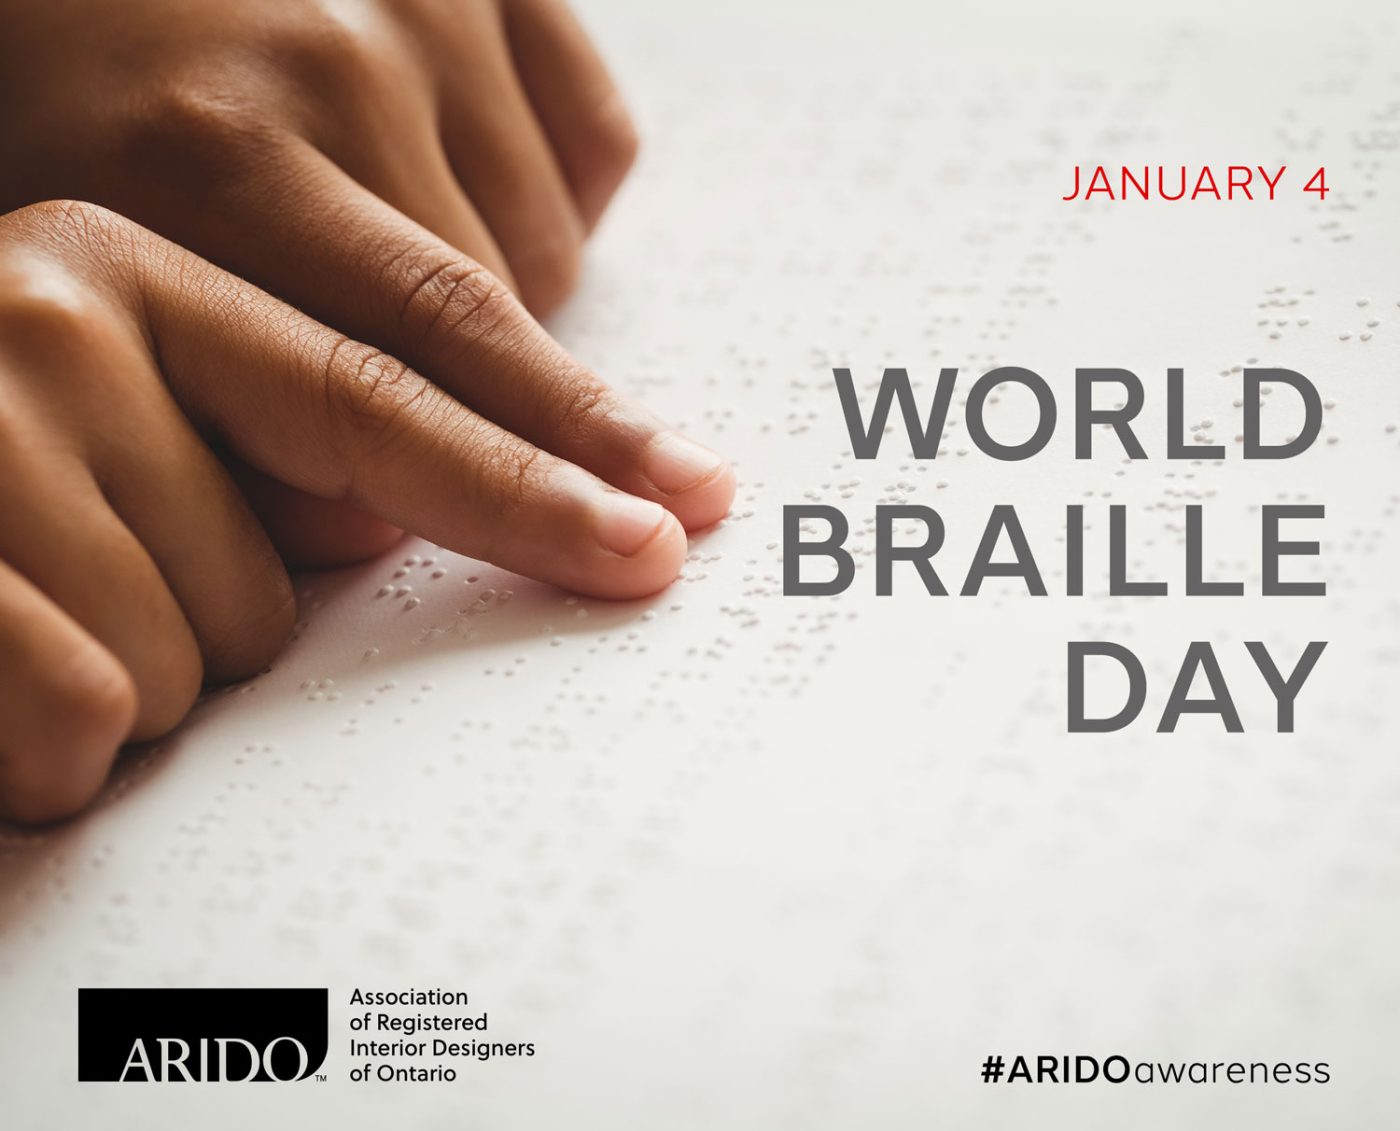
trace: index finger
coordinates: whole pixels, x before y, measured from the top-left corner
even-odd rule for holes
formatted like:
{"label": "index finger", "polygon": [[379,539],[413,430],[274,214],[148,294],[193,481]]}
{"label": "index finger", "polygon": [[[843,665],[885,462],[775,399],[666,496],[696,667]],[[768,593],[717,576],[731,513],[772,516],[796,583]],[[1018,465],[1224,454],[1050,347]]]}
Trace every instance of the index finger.
{"label": "index finger", "polygon": [[676,518],[655,502],[634,497],[486,420],[396,358],[317,323],[259,290],[162,241],[164,254],[143,258],[140,280],[148,324],[167,383],[185,411],[198,423],[215,431],[236,455],[261,471],[308,493],[346,501],[450,549],[593,596],[628,599],[652,593],[674,580],[685,558],[686,538]]}
{"label": "index finger", "polygon": [[618,393],[566,353],[486,270],[379,199],[307,144],[291,141],[279,161],[265,163],[263,177],[277,178],[277,185],[245,186],[223,199],[197,241],[211,256],[323,322],[407,362],[480,415],[546,451],[586,469],[626,492],[661,503],[692,530],[722,519],[734,497],[734,475],[726,460],[677,432],[634,401]]}

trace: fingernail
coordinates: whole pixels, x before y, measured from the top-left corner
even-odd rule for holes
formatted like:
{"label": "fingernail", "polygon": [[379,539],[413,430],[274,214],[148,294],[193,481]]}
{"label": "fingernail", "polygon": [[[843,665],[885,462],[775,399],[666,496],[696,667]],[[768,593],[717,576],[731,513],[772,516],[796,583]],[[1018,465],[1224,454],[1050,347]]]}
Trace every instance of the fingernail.
{"label": "fingernail", "polygon": [[643,467],[644,473],[659,490],[668,494],[680,493],[715,475],[725,465],[723,458],[706,448],[674,432],[661,432],[651,443],[644,456]]}
{"label": "fingernail", "polygon": [[605,548],[621,557],[630,557],[642,549],[656,534],[668,514],[659,504],[624,493],[607,492],[600,494],[598,508],[597,538]]}

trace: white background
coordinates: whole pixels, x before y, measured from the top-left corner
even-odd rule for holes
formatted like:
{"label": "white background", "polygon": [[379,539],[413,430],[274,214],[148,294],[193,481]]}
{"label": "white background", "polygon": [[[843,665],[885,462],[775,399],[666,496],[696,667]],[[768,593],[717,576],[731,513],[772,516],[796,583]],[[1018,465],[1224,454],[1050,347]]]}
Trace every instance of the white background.
{"label": "white background", "polygon": [[[710,3],[690,7],[596,0],[584,9],[642,124],[646,155],[592,248],[584,289],[550,328],[580,357],[736,460],[741,488],[731,520],[695,539],[684,578],[636,605],[581,601],[412,541],[365,568],[303,579],[300,635],[268,675],[211,698],[161,747],[130,755],[98,811],[56,831],[0,830],[0,1116],[7,1127],[875,1128],[1382,1128],[1400,1117],[1393,1071],[1400,1044],[1400,799],[1396,566],[1400,240],[1395,199],[1400,96],[1396,21],[1382,6],[983,5]],[[197,1089],[76,1085],[77,986],[329,985],[332,1001],[329,1083]],[[1052,595],[1035,599],[996,579],[976,598],[927,598],[908,567],[879,599],[867,551],[850,592],[832,600],[781,596],[781,505],[819,500],[844,507],[863,549],[877,501],[935,505],[949,527],[939,570],[955,590],[992,504],[1016,504]],[[344,1041],[352,988],[465,988],[499,1040],[534,1041],[533,1060],[458,1063],[456,1084],[352,1085]],[[987,1054],[1122,1054],[1133,1060],[1329,1061],[1330,1085],[983,1085],[978,1066]],[[867,387],[891,363],[930,391],[940,365],[963,367],[945,455],[921,466],[891,432],[878,462],[851,459],[829,371],[846,364]],[[1277,203],[1062,203],[1076,164],[1287,164]],[[967,450],[958,404],[973,378],[996,363],[1033,367],[1063,395],[1057,440],[1034,462],[1004,465]],[[1284,464],[1240,461],[1240,367],[1253,359],[1306,372],[1331,405],[1315,448]],[[1103,638],[1131,645],[1150,672],[1144,717],[1116,736],[1065,734],[1065,641]],[[1069,393],[1074,366],[1127,366],[1145,380],[1144,461],[1126,466],[1107,433],[1093,462],[1072,460]],[[1259,598],[1258,503],[1324,502],[1321,562],[1293,561],[1286,576],[1327,578],[1326,599]],[[1213,640],[1247,731],[1225,736],[1217,718],[1188,717],[1173,736],[1152,732],[1187,642]],[[1241,642],[1262,639],[1286,669],[1312,638],[1331,642],[1297,705],[1297,733],[1274,735],[1272,703]],[[1104,597],[1108,503],[1128,505],[1133,571],[1171,582],[1167,599]],[[1229,450],[1218,464],[1164,460],[1166,367],[1187,370],[1187,420]],[[1206,508],[1206,576],[1245,580],[1244,599],[1181,598],[1183,505]],[[1087,507],[1089,597],[1063,596],[1063,505]],[[1025,434],[1028,400],[1008,392],[990,416],[1001,435]],[[1275,438],[1297,426],[1282,389],[1263,413]],[[1332,189],[1324,204],[1299,190],[1320,163]],[[407,583],[420,604],[375,593]]]}

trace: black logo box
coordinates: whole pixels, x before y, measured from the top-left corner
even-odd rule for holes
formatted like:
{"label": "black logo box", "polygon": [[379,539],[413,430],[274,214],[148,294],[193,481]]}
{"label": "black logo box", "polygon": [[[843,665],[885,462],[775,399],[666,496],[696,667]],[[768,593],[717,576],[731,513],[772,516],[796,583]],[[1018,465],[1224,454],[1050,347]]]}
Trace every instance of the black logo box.
{"label": "black logo box", "polygon": [[[188,989],[82,989],[78,990],[78,1080],[86,1082],[186,1081],[181,1070],[164,1071],[163,1049],[182,1051],[174,1042],[183,1042],[190,1050],[183,1064],[195,1081],[218,1081],[221,1048],[232,1079],[242,1081],[252,1068],[252,1056],[244,1041],[264,1057],[251,1080],[260,1082],[302,1080],[320,1070],[328,1049],[328,990],[324,988]],[[144,1057],[152,1072],[139,1065],[130,1068],[134,1054]],[[307,1057],[302,1068],[302,1049]]]}

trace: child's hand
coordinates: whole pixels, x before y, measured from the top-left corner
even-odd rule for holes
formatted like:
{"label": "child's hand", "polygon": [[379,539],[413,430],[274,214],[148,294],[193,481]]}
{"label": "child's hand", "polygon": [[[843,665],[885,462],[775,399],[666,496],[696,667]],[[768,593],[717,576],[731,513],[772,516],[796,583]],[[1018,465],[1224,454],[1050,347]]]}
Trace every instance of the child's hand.
{"label": "child's hand", "polygon": [[[575,283],[583,234],[597,219],[635,156],[635,134],[615,89],[587,39],[560,0],[67,0],[0,0],[0,212],[45,200],[74,199],[105,205],[256,284],[334,328],[405,361],[485,415],[568,458],[579,459],[566,419],[523,420],[530,407],[519,390],[495,388],[487,372],[472,372],[471,326],[452,321],[476,281],[474,265],[442,248],[445,242],[492,271],[538,315],[555,305]],[[279,550],[304,565],[354,561],[385,548],[399,532],[346,506],[306,497],[236,468]],[[404,317],[437,303],[444,318]]]}
{"label": "child's hand", "polygon": [[632,125],[600,59],[560,0],[0,0],[0,212],[46,199],[81,199],[111,207],[344,330],[403,355],[392,286],[378,297],[342,285],[349,279],[407,278],[423,266],[409,218],[492,270],[539,316],[567,294],[577,274],[581,244],[631,164],[637,144]]}
{"label": "child's hand", "polygon": [[[314,498],[345,501],[451,548],[587,593],[620,598],[653,592],[677,575],[687,547],[681,524],[701,526],[722,517],[733,494],[733,476],[721,460],[669,432],[568,358],[489,274],[425,235],[419,242],[420,266],[439,264],[414,284],[386,275],[396,326],[439,362],[432,383],[386,353],[340,334],[128,221],[87,204],[44,204],[0,217],[0,813],[28,820],[52,819],[82,807],[98,790],[121,742],[163,734],[185,715],[204,681],[249,676],[276,654],[293,622],[292,593],[279,557],[215,451]],[[365,296],[348,279],[327,274],[321,282],[352,304]]]}

